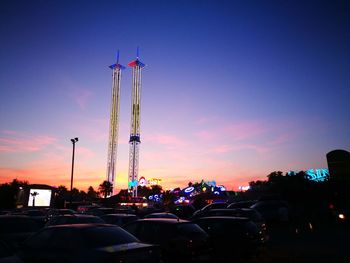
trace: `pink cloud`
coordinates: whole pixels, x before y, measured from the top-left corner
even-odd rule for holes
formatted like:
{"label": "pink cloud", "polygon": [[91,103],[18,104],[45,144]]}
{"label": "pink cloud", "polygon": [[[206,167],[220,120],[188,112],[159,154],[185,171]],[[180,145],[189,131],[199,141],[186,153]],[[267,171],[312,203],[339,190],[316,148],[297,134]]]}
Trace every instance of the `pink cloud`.
{"label": "pink cloud", "polygon": [[212,140],[218,137],[218,133],[216,132],[205,130],[201,130],[203,131],[200,131],[195,134],[199,139],[204,140]]}
{"label": "pink cloud", "polygon": [[237,123],[233,124],[229,124],[223,128],[223,133],[230,136],[232,139],[237,140],[245,140],[255,138],[262,134],[267,132],[268,130],[264,124],[260,122],[256,121],[249,121],[251,122],[246,121],[246,122]]}
{"label": "pink cloud", "polygon": [[2,131],[0,135],[0,152],[4,153],[27,152],[34,152],[39,151],[45,147],[54,144],[57,140],[53,137],[45,135],[25,135],[25,134],[13,131]]}
{"label": "pink cloud", "polygon": [[79,106],[82,110],[86,109],[87,104],[91,98],[93,94],[90,90],[79,88],[75,90],[74,91],[71,95],[75,101]]}
{"label": "pink cloud", "polygon": [[233,123],[225,123],[223,120],[213,123],[213,130],[201,130],[195,133],[196,137],[202,140],[208,141],[212,141],[212,142],[224,139],[231,141],[240,141],[254,139],[264,134],[269,130],[265,124],[259,121],[248,121]]}
{"label": "pink cloud", "polygon": [[188,143],[174,135],[149,135],[147,138],[147,142],[151,142],[167,146],[171,148],[183,147],[187,145]]}
{"label": "pink cloud", "polygon": [[291,141],[293,138],[294,140],[295,135],[294,135],[290,133],[281,133],[283,134],[278,134],[276,138],[271,141],[270,144],[276,146],[284,144]]}
{"label": "pink cloud", "polygon": [[202,117],[198,119],[194,122],[197,124],[205,124],[209,122],[209,118],[205,117]]}
{"label": "pink cloud", "polygon": [[64,77],[62,85],[67,88],[65,90],[67,96],[73,99],[75,103],[79,106],[79,108],[83,110],[86,109],[87,105],[94,93],[90,90],[83,86],[79,83],[76,82],[72,79]]}
{"label": "pink cloud", "polygon": [[73,124],[75,130],[79,131],[79,136],[86,139],[86,140],[98,142],[105,141],[109,140],[108,139],[109,133],[108,135],[109,129],[109,120],[106,118],[85,118],[80,122],[76,124]]}
{"label": "pink cloud", "polygon": [[92,158],[96,156],[95,152],[94,152],[88,148],[84,147],[77,147],[77,151],[76,149],[77,154],[78,156],[78,154],[85,157],[86,158]]}
{"label": "pink cloud", "polygon": [[217,153],[226,153],[232,151],[233,147],[228,145],[220,145],[218,146],[214,148],[213,148],[212,152]]}

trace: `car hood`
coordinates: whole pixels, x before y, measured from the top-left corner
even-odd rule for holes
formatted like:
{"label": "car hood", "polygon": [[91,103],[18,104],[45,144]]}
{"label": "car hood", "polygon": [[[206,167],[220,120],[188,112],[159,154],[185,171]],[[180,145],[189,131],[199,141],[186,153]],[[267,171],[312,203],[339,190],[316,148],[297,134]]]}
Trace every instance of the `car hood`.
{"label": "car hood", "polygon": [[150,244],[138,242],[131,242],[133,243],[129,243],[117,245],[109,246],[99,248],[95,249],[99,251],[107,252],[111,253],[120,252],[137,249],[147,248],[158,247],[157,245]]}

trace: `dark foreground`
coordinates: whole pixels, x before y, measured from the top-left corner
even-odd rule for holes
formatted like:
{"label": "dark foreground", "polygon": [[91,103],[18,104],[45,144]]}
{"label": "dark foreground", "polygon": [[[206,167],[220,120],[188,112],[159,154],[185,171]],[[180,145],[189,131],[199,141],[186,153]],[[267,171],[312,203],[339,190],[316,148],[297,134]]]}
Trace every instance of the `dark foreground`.
{"label": "dark foreground", "polygon": [[[297,233],[285,226],[270,226],[270,241],[262,249],[259,255],[250,258],[241,262],[257,263],[278,262],[290,263],[311,262],[350,262],[350,227],[348,226],[336,224],[326,224],[312,229],[308,232],[301,233]],[[229,259],[225,262],[238,262],[233,259]]]}

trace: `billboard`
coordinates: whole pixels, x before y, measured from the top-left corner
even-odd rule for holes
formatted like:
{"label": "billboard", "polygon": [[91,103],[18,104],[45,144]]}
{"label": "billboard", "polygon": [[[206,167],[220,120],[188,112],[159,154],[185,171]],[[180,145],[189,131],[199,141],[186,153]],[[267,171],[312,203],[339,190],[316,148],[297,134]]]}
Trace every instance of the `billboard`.
{"label": "billboard", "polygon": [[28,203],[28,207],[49,207],[50,205],[51,200],[52,190],[46,189],[30,189],[30,191]]}

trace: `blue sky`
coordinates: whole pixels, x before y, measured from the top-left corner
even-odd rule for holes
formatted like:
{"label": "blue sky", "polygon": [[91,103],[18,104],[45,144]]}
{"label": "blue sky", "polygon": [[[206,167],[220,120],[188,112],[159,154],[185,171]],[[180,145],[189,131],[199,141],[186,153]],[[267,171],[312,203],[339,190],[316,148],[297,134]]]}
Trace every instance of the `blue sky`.
{"label": "blue sky", "polygon": [[[145,64],[142,81],[140,176],[161,178],[165,188],[184,185],[188,182],[204,179],[217,181],[233,189],[257,179],[264,179],[269,172],[277,170],[287,171],[327,167],[325,155],[328,151],[339,148],[349,150],[350,146],[350,77],[349,73],[350,65],[350,4],[346,1],[3,1],[0,10],[0,113],[0,177],[4,182],[14,178],[55,185],[69,184],[71,152],[70,138],[78,137],[75,176],[75,184],[83,190],[90,185],[96,186],[106,178],[107,148],[111,87],[111,72],[108,66],[115,62],[116,51],[120,49],[120,62],[125,65],[136,57],[136,47],[140,46],[140,58]],[[119,140],[117,166],[117,188],[125,188],[127,180],[131,93],[131,69],[123,71],[121,98]]]}

